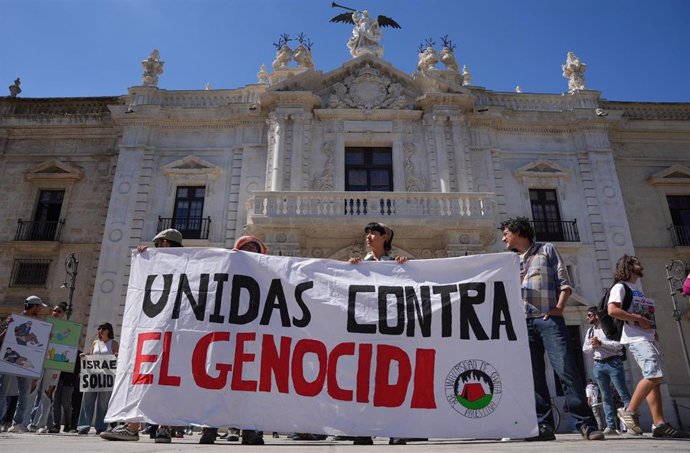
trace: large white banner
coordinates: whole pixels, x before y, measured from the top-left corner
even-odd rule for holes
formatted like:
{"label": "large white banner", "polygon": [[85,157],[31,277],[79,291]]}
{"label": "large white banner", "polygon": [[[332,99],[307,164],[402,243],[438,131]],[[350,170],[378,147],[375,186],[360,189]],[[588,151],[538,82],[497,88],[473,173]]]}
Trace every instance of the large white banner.
{"label": "large white banner", "polygon": [[278,257],[220,249],[164,248],[133,254],[115,385],[106,421],[145,421],[168,425],[230,426],[271,431],[406,437],[466,437],[479,438],[524,437],[537,434],[532,374],[520,289],[517,255],[511,253],[406,262],[364,262],[355,265],[331,260]]}

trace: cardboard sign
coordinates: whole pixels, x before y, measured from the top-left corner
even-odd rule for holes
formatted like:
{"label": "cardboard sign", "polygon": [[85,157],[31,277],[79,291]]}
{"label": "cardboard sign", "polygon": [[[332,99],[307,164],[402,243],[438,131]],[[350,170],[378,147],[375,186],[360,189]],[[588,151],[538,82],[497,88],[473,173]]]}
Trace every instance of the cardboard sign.
{"label": "cardboard sign", "polygon": [[104,354],[100,355],[86,355],[81,357],[80,392],[99,392],[112,391],[114,384],[117,366],[117,356],[110,354]]}
{"label": "cardboard sign", "polygon": [[4,339],[0,353],[0,374],[8,374],[27,377],[40,378],[52,327],[51,323],[39,319],[18,314],[11,314],[7,332]]}

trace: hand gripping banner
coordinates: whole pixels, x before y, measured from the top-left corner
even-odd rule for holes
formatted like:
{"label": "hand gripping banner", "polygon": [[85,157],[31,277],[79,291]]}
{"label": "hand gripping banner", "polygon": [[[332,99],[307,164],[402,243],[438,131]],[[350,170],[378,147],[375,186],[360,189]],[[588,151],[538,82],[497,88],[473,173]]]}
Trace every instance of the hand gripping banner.
{"label": "hand gripping banner", "polygon": [[167,425],[229,426],[270,431],[405,437],[485,438],[528,437],[538,432],[526,327],[521,300],[517,255],[509,253],[405,262],[365,262],[353,264],[329,260],[281,257],[216,249],[188,248],[161,248],[133,254],[114,389],[105,421],[144,421]]}

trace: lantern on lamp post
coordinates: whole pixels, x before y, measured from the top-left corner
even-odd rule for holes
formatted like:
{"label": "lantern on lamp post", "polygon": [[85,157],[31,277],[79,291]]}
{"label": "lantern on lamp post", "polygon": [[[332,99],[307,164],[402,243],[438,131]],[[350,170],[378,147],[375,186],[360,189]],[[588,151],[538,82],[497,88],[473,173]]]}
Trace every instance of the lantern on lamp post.
{"label": "lantern on lamp post", "polygon": [[78,266],[79,262],[76,258],[74,253],[70,253],[65,259],[65,273],[66,271],[65,281],[61,287],[65,288],[69,290],[67,310],[65,311],[66,319],[70,319],[73,309],[73,298],[76,280],[78,273]]}

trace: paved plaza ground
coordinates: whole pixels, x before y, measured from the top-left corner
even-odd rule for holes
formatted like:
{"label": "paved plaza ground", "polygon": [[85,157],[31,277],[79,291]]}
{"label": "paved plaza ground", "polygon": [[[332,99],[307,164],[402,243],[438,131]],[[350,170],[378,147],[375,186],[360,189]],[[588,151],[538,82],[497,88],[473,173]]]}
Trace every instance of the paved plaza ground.
{"label": "paved plaza ground", "polygon": [[638,452],[643,453],[657,451],[666,453],[690,451],[690,440],[662,440],[654,439],[649,435],[641,437],[623,436],[609,438],[604,441],[584,441],[578,434],[559,434],[556,441],[548,442],[503,441],[491,440],[432,439],[427,442],[417,442],[402,446],[388,446],[388,438],[376,438],[373,446],[354,446],[351,442],[321,441],[292,441],[283,436],[277,439],[266,436],[266,446],[244,446],[237,442],[230,442],[220,439],[213,445],[198,445],[199,435],[186,436],[182,439],[174,439],[171,444],[157,444],[143,435],[138,442],[112,442],[103,440],[94,433],[84,436],[73,434],[20,434],[0,433],[0,450],[4,453],[37,453],[41,452],[60,453],[141,452],[151,453],[189,451],[199,452],[224,451],[231,453],[242,453],[262,451],[271,451],[277,453],[307,452],[312,453],[323,453],[363,451],[379,452],[383,449],[391,452],[411,452],[420,453],[465,451],[496,452],[588,452],[597,451],[609,453],[614,452]]}

